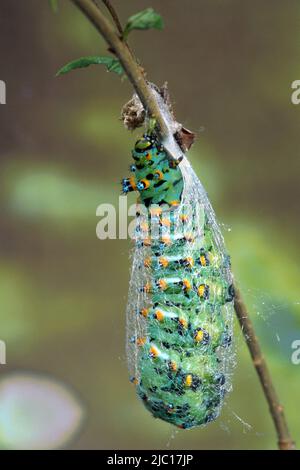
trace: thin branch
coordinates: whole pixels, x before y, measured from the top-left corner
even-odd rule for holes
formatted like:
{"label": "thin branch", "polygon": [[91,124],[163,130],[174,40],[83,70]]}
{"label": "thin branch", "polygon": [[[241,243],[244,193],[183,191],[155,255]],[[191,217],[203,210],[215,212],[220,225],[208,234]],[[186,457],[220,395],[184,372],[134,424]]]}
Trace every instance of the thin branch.
{"label": "thin branch", "polygon": [[236,314],[238,319],[255,367],[265,395],[278,437],[278,446],[280,450],[290,450],[295,449],[295,444],[291,438],[285,417],[283,406],[280,404],[277,393],[273,384],[270,372],[262,353],[258,338],[257,337],[251,320],[248,313],[247,308],[242,298],[239,290],[235,287],[235,298],[234,305]]}
{"label": "thin branch", "polygon": [[151,90],[147,84],[140,67],[134,60],[130,52],[125,43],[121,40],[109,21],[102,13],[100,9],[94,4],[92,0],[71,0],[84,14],[92,23],[107,42],[110,47],[119,59],[126,73],[149,116],[155,119],[157,123],[159,135],[163,138],[168,135],[168,129],[162,115],[158,105]]}
{"label": "thin branch", "polygon": [[123,29],[121,23],[117,14],[113,6],[110,2],[110,0],[102,0],[106,7],[110,13],[113,20],[122,38],[123,34]]}
{"label": "thin branch", "polygon": [[[136,58],[133,53],[128,43],[124,39],[124,33],[122,25],[120,21],[117,13],[110,1],[111,0],[102,0],[102,1],[108,10],[111,16],[116,27],[120,34],[120,37],[128,49],[132,56],[134,61],[137,62]],[[98,6],[98,4],[97,0],[93,0],[96,5]]]}
{"label": "thin branch", "polygon": [[[167,136],[168,130],[155,99],[139,67],[127,47],[98,7],[93,2],[93,0],[70,0],[77,6],[94,25],[107,42],[110,47],[121,62],[125,71],[144,107],[148,112],[150,116],[155,118],[159,126],[159,132],[161,137]],[[296,447],[290,435],[282,406],[279,401],[270,373],[265,360],[262,354],[258,339],[255,333],[249,314],[238,289],[235,289],[235,299],[234,303],[235,311],[257,372],[268,404],[278,437],[278,447],[282,450],[290,450]]]}
{"label": "thin branch", "polygon": [[[123,28],[120,21],[115,9],[114,8],[110,1],[111,0],[102,0],[103,4],[105,5],[109,12],[117,29],[119,31],[121,38],[123,35]],[[101,12],[100,6],[98,0],[92,0],[93,2],[99,9]]]}

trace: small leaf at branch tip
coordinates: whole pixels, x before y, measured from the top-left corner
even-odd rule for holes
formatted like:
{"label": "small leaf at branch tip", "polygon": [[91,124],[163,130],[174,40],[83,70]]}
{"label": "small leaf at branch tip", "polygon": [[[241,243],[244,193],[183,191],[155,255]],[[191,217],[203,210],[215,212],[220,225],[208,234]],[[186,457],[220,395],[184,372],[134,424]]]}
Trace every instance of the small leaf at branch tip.
{"label": "small leaf at branch tip", "polygon": [[142,11],[130,17],[127,22],[126,26],[124,30],[123,36],[124,40],[132,30],[143,30],[154,29],[163,30],[164,26],[163,18],[151,8]]}
{"label": "small leaf at branch tip", "polygon": [[119,59],[107,56],[86,56],[88,57],[83,57],[73,61],[67,64],[58,71],[56,75],[57,76],[63,75],[73,70],[81,68],[85,68],[91,65],[104,65],[107,67],[107,71],[114,72],[119,75],[124,75],[124,70],[119,60]]}

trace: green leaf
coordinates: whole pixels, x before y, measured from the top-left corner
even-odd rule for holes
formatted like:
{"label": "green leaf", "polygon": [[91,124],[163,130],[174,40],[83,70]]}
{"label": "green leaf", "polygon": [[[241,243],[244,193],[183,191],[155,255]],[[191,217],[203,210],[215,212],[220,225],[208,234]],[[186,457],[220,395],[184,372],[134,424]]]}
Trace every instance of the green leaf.
{"label": "green leaf", "polygon": [[48,0],[49,2],[50,7],[54,13],[57,13],[58,9],[58,0]]}
{"label": "green leaf", "polygon": [[134,15],[129,18],[124,31],[123,37],[126,38],[132,30],[143,30],[154,29],[163,30],[164,24],[162,17],[151,8],[145,10],[138,13]]}
{"label": "green leaf", "polygon": [[115,58],[107,56],[89,56],[87,57],[83,57],[73,61],[67,64],[58,71],[56,75],[59,76],[68,73],[73,70],[87,67],[91,65],[95,65],[102,64],[106,66],[108,71],[112,71],[119,75],[121,75],[125,72],[119,60]]}

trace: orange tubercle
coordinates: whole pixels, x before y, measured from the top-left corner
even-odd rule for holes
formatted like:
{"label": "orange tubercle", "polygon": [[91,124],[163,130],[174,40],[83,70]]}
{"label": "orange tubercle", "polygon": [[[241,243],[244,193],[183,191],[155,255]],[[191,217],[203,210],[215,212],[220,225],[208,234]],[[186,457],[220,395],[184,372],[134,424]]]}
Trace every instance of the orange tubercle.
{"label": "orange tubercle", "polygon": [[204,255],[201,255],[200,258],[200,263],[202,266],[206,266],[207,262],[206,263],[206,259]]}
{"label": "orange tubercle", "polygon": [[131,186],[133,189],[134,190],[136,190],[136,185],[135,178],[136,177],[132,176],[129,178],[129,182]]}
{"label": "orange tubercle", "polygon": [[189,290],[191,289],[191,284],[189,280],[187,279],[183,279],[182,283],[183,283],[184,290],[188,291]]}
{"label": "orange tubercle", "polygon": [[148,316],[149,312],[149,308],[143,308],[140,312],[141,315],[145,318]]}
{"label": "orange tubercle", "polygon": [[171,244],[171,240],[169,236],[163,236],[161,240],[162,240],[162,241],[165,245],[169,245]]}
{"label": "orange tubercle", "polygon": [[166,290],[168,286],[167,281],[164,279],[159,279],[158,281],[158,285],[161,290]]}
{"label": "orange tubercle", "polygon": [[187,326],[187,321],[185,319],[181,318],[179,319],[179,323],[180,323],[182,327],[186,328]]}
{"label": "orange tubercle", "polygon": [[159,207],[153,207],[151,208],[150,209],[150,214],[153,216],[157,216],[161,215],[162,211],[163,210]]}
{"label": "orange tubercle", "polygon": [[204,334],[202,330],[198,330],[195,336],[195,341],[197,342],[201,342],[203,340]]}
{"label": "orange tubercle", "polygon": [[192,383],[192,375],[190,374],[188,374],[185,379],[185,384],[187,387],[191,387]]}
{"label": "orange tubercle", "polygon": [[145,179],[142,179],[140,182],[144,184],[144,190],[149,188],[150,187],[150,183],[149,180]]}
{"label": "orange tubercle", "polygon": [[162,172],[163,171],[157,170],[154,172],[154,175],[157,175],[159,180],[163,179],[163,175],[164,176]]}
{"label": "orange tubercle", "polygon": [[145,246],[151,246],[151,239],[150,237],[146,237],[145,239],[144,237],[143,244]]}
{"label": "orange tubercle", "polygon": [[155,311],[155,316],[158,321],[163,321],[164,317],[164,315],[162,311],[158,310]]}
{"label": "orange tubercle", "polygon": [[156,358],[158,357],[159,353],[156,347],[152,346],[151,347],[149,352],[151,357]]}
{"label": "orange tubercle", "polygon": [[172,226],[171,225],[171,221],[167,218],[162,218],[161,221],[161,225],[168,227]]}
{"label": "orange tubercle", "polygon": [[151,291],[151,289],[152,287],[150,282],[147,282],[144,287],[144,289],[143,289],[145,293],[150,293]]}
{"label": "orange tubercle", "polygon": [[174,200],[170,202],[169,205],[173,207],[179,206],[180,205],[180,201],[178,200]]}
{"label": "orange tubercle", "polygon": [[205,285],[203,284],[199,286],[197,292],[198,290],[198,295],[201,297],[203,297],[205,292]]}
{"label": "orange tubercle", "polygon": [[146,222],[142,222],[140,225],[141,230],[147,232],[148,232],[149,228],[148,223]]}
{"label": "orange tubercle", "polygon": [[136,342],[137,346],[141,347],[142,346],[146,343],[146,337],[141,337],[137,338]]}
{"label": "orange tubercle", "polygon": [[159,259],[159,263],[162,267],[166,268],[167,267],[169,263],[167,259],[163,257],[160,257]]}

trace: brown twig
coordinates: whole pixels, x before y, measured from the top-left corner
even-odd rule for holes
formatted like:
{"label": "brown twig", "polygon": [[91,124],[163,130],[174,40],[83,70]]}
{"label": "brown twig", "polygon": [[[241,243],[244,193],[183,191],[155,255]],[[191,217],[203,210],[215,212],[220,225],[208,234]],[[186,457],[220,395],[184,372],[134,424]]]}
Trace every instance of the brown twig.
{"label": "brown twig", "polygon": [[[126,45],[114,30],[110,23],[102,13],[100,9],[94,4],[92,0],[70,0],[76,4],[94,25],[107,42],[118,58],[123,66],[126,73],[131,82],[143,105],[145,110],[148,110],[149,115],[156,118],[161,136],[167,135],[168,130],[155,99],[139,67]],[[247,309],[245,304],[238,289],[235,289],[235,299],[234,303],[235,311],[257,372],[268,404],[278,437],[278,447],[282,450],[290,450],[296,447],[290,435],[282,406],[279,401],[268,367],[264,358]]]}
{"label": "brown twig", "polygon": [[[120,21],[115,9],[114,8],[110,1],[111,0],[102,0],[103,4],[105,5],[109,12],[117,29],[119,31],[121,38],[123,35],[123,28]],[[92,0],[95,5],[100,9],[100,8],[98,0]]]}
{"label": "brown twig", "polygon": [[102,0],[106,7],[110,13],[113,20],[122,38],[123,34],[123,29],[121,23],[117,14],[114,8],[110,2],[109,0]]}
{"label": "brown twig", "polygon": [[251,320],[248,313],[247,308],[242,298],[239,290],[235,287],[235,296],[234,305],[236,314],[238,319],[255,367],[261,383],[277,433],[278,439],[278,446],[280,450],[290,450],[295,449],[295,444],[291,438],[285,417],[283,407],[280,403],[267,365],[262,353],[259,342],[257,337]]}

